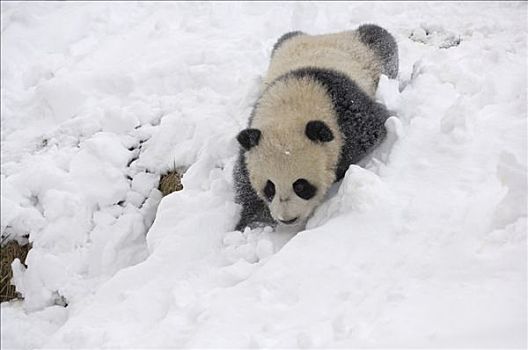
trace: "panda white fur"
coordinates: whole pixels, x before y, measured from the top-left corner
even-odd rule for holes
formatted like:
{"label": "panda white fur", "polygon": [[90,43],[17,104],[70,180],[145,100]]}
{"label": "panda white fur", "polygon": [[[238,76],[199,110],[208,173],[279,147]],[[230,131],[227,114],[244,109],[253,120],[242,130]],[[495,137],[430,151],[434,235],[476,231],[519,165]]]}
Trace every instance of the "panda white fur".
{"label": "panda white fur", "polygon": [[395,40],[387,31],[377,25],[362,25],[357,30],[323,35],[310,35],[300,32],[293,32],[283,35],[274,46],[270,65],[264,80],[264,91],[256,103],[249,120],[249,126],[238,134],[237,139],[241,146],[240,153],[234,172],[236,200],[242,207],[241,217],[235,229],[240,230],[247,226],[286,224],[302,224],[308,219],[333,183],[341,179],[350,165],[358,162],[371,152],[384,138],[386,134],[384,123],[389,114],[383,105],[375,102],[374,96],[381,73],[395,79],[398,71],[398,50]]}

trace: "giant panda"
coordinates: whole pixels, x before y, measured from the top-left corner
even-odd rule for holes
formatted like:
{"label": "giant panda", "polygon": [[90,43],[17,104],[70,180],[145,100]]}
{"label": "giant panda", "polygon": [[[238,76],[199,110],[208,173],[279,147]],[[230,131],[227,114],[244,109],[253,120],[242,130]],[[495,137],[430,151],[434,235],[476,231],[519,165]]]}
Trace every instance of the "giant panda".
{"label": "giant panda", "polygon": [[274,45],[268,70],[263,80],[263,92],[256,102],[249,119],[249,125],[237,135],[240,151],[234,170],[235,201],[242,206],[241,215],[235,230],[267,225],[302,225],[310,217],[333,183],[342,179],[349,166],[360,161],[382,142],[387,133],[384,124],[389,115],[385,107],[375,101],[375,94],[381,73],[395,79],[398,72],[398,47],[391,34],[377,25],[368,24],[359,26],[356,30],[322,35],[309,35],[298,31],[285,34]]}

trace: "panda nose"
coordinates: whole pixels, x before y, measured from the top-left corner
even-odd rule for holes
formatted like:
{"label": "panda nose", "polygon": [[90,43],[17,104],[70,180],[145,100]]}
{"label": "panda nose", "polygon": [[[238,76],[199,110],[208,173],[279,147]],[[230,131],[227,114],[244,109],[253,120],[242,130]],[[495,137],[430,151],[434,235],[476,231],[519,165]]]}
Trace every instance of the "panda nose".
{"label": "panda nose", "polygon": [[299,218],[294,218],[290,220],[278,220],[285,224],[292,224]]}

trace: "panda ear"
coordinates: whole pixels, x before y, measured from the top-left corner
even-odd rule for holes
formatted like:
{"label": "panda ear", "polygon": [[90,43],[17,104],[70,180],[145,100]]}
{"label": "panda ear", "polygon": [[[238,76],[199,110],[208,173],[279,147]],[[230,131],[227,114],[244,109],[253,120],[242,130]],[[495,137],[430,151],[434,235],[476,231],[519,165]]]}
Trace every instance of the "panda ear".
{"label": "panda ear", "polygon": [[308,138],[313,141],[318,142],[328,142],[333,140],[334,138],[333,134],[329,127],[325,123],[321,121],[311,121],[306,124],[305,134]]}
{"label": "panda ear", "polygon": [[248,150],[257,145],[258,145],[260,139],[261,133],[261,131],[257,129],[248,128],[248,129],[243,130],[238,134],[237,139],[237,140],[244,149]]}

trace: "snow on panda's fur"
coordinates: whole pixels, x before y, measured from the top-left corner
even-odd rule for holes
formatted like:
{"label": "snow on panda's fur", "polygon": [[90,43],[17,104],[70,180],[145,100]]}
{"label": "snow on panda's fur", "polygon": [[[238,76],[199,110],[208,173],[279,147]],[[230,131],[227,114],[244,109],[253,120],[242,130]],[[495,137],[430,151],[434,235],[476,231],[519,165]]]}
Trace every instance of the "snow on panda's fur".
{"label": "snow on panda's fur", "polygon": [[387,31],[377,25],[362,25],[357,30],[323,35],[308,35],[301,32],[293,32],[283,35],[274,46],[270,65],[264,80],[264,91],[255,105],[251,115],[248,128],[238,134],[237,139],[241,146],[240,153],[234,172],[236,200],[242,207],[241,217],[235,229],[240,230],[247,226],[274,225],[279,221],[286,224],[302,224],[308,219],[333,183],[341,179],[350,165],[358,162],[373,150],[384,138],[386,134],[384,123],[389,114],[383,105],[375,102],[374,96],[381,73],[395,79],[398,71],[398,50],[395,40]]}

